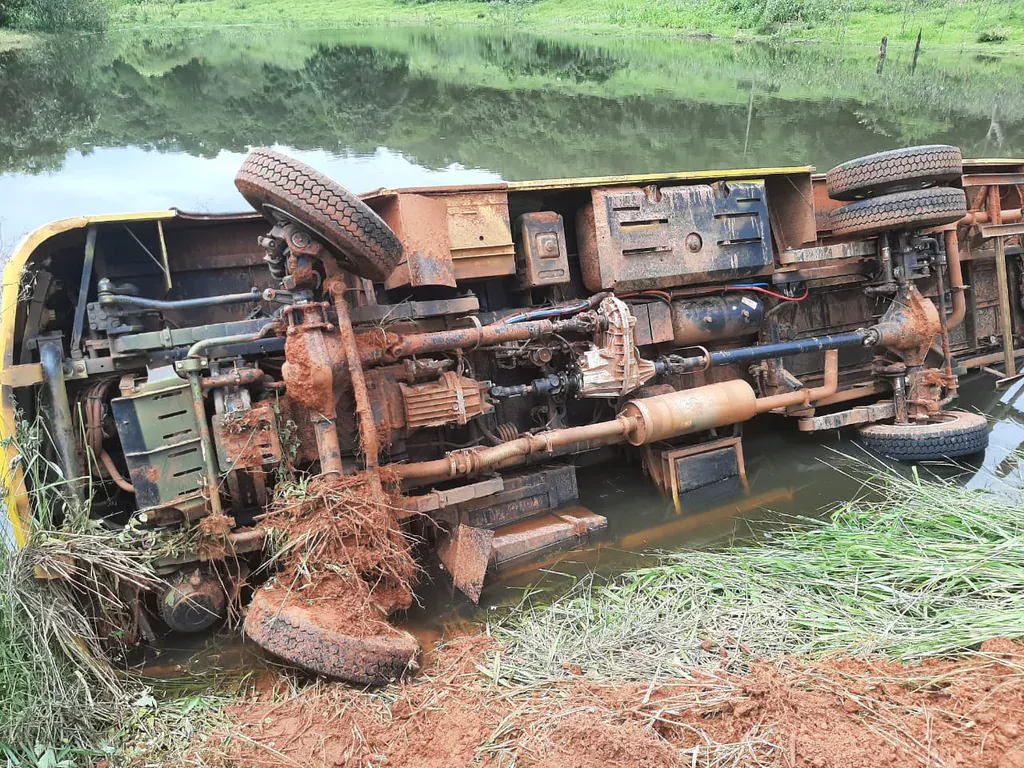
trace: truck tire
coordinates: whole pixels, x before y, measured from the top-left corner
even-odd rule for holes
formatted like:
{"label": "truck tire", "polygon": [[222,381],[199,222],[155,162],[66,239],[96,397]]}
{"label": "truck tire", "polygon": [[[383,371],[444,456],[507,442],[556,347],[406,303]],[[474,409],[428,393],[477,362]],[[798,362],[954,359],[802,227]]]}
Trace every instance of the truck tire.
{"label": "truck tire", "polygon": [[259,589],[254,596],[245,618],[244,629],[247,636],[269,652],[299,667],[323,676],[362,685],[379,685],[391,682],[416,668],[420,645],[409,633],[394,630],[390,633],[365,636],[353,636],[334,631],[318,624],[314,611],[302,605],[268,597],[265,589]]}
{"label": "truck tire", "polygon": [[961,189],[938,187],[890,194],[853,202],[831,211],[829,215],[830,228],[834,236],[867,236],[890,230],[922,229],[956,222],[967,214],[966,196]]}
{"label": "truck tire", "polygon": [[891,424],[872,424],[859,429],[860,442],[869,450],[889,458],[902,461],[921,461],[968,456],[985,450],[988,444],[989,434],[988,424],[983,415],[959,411],[941,412],[935,421],[922,424],[899,425]]}
{"label": "truck tire", "polygon": [[309,166],[285,155],[266,148],[257,148],[249,154],[235,178],[236,187],[250,205],[270,220],[290,219],[306,227],[336,253],[343,266],[358,276],[382,282],[403,258],[403,246],[393,230],[355,194]]}
{"label": "truck tire", "polygon": [[962,154],[958,147],[946,145],[927,145],[882,152],[855,159],[834,168],[825,175],[829,197],[835,200],[846,201],[900,191],[911,190],[951,181],[960,177],[962,173]]}

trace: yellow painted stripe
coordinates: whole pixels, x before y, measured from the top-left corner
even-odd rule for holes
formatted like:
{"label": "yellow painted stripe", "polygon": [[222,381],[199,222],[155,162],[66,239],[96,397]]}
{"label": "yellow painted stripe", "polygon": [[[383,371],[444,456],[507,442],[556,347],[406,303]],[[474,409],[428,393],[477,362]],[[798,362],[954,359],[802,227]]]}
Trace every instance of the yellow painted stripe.
{"label": "yellow painted stripe", "polygon": [[615,176],[606,176],[513,182],[507,182],[508,191],[534,191],[564,188],[578,188],[582,187],[632,185],[666,181],[687,181],[705,179],[746,179],[769,176],[811,173],[815,170],[813,166],[740,169],[709,170],[685,172]]}

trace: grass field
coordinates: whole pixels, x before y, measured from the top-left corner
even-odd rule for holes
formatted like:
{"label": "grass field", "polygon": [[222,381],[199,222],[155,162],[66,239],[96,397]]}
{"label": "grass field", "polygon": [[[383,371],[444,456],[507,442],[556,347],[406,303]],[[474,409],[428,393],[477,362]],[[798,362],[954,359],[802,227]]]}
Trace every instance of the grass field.
{"label": "grass field", "polygon": [[632,33],[656,31],[663,34],[707,34],[724,37],[780,36],[784,38],[876,44],[886,35],[891,43],[912,45],[920,29],[927,45],[1004,47],[1024,44],[1024,6],[1016,0],[762,0],[500,0],[363,0],[357,3],[341,0],[108,0],[114,25],[214,24],[263,24],[332,25],[399,23],[498,25],[540,30],[583,30],[599,33]]}
{"label": "grass field", "polygon": [[18,32],[7,29],[0,29],[0,52],[28,47],[37,41],[37,36],[32,34]]}

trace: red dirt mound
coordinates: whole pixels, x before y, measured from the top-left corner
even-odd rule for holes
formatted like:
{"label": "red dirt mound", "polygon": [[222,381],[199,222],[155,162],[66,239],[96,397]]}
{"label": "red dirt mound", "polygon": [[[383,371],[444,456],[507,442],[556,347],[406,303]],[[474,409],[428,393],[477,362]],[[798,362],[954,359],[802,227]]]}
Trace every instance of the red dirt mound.
{"label": "red dirt mound", "polygon": [[398,521],[395,505],[395,479],[382,470],[383,498],[373,488],[366,473],[342,477],[323,475],[311,478],[305,486],[285,485],[278,492],[270,511],[261,520],[261,526],[275,530],[283,543],[278,557],[279,581],[289,586],[316,589],[321,581],[327,580],[335,585],[334,592],[339,595],[344,591],[335,587],[343,581],[351,582],[357,597],[365,591],[360,581],[370,586],[377,604],[389,611],[408,608],[412,601],[411,586],[417,573],[409,542]]}
{"label": "red dirt mound", "polygon": [[928,662],[915,666],[869,660],[833,659],[814,662],[793,659],[757,664],[747,676],[694,670],[689,678],[656,683],[598,683],[581,676],[541,686],[520,686],[492,679],[507,664],[490,638],[478,636],[457,640],[439,652],[433,666],[419,677],[374,694],[341,685],[314,683],[297,691],[285,681],[271,694],[265,690],[233,708],[234,733],[221,741],[215,757],[237,766],[304,765],[351,766],[386,765],[390,768],[428,768],[511,765],[562,768],[638,766],[762,766],[826,768],[980,766],[1024,768],[1024,645],[1007,641],[987,643],[981,655],[955,661]]}

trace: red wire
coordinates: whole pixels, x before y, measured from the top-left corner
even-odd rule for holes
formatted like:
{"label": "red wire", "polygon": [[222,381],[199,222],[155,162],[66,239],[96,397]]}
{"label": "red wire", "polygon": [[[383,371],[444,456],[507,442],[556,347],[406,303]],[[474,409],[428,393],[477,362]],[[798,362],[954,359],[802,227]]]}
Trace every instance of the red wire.
{"label": "red wire", "polygon": [[[799,302],[805,300],[809,294],[809,290],[805,286],[805,291],[803,295],[799,297],[790,297],[758,286],[742,285],[731,285],[719,290],[738,290],[755,292],[767,295],[783,301],[794,302]],[[664,291],[654,290],[644,290],[618,294],[616,294],[617,297],[623,299],[635,297],[654,296],[670,303],[676,297]]]}
{"label": "red wire", "polygon": [[805,291],[803,295],[799,297],[789,297],[769,290],[764,288],[753,286],[734,285],[727,288],[727,290],[738,290],[751,291],[764,294],[778,299],[783,301],[794,302],[799,302],[805,300],[809,294],[809,289],[805,287]]}

